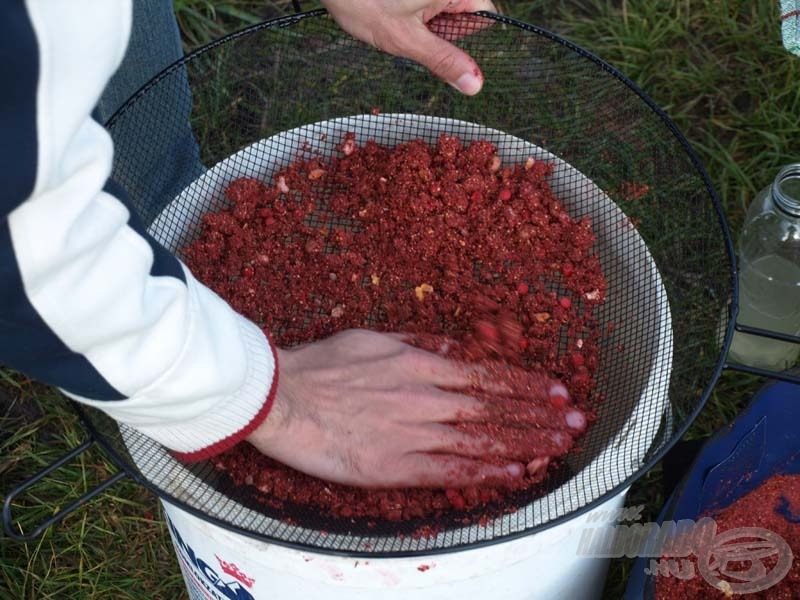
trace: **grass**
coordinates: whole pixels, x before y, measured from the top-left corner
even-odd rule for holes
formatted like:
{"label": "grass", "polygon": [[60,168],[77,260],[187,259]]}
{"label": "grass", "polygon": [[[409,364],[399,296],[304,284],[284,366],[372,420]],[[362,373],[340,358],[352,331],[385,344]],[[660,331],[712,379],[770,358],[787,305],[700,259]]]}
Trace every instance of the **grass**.
{"label": "grass", "polygon": [[[798,160],[795,140],[800,139],[800,86],[800,60],[781,49],[777,4],[734,0],[574,0],[537,0],[528,2],[496,1],[501,11],[560,34],[610,62],[638,84],[672,117],[699,155],[719,193],[732,228],[738,230],[748,203],[783,164]],[[186,598],[181,578],[154,496],[125,480],[86,507],[75,512],[31,544],[17,544],[4,537],[0,541],[0,597],[26,599]],[[0,490],[4,495],[13,485],[81,441],[77,421],[58,393],[9,370],[0,370]],[[292,11],[290,2],[175,0],[175,7],[187,49],[261,19]],[[26,513],[29,522],[46,517],[114,471],[98,454],[91,451],[37,486],[30,497],[37,501]],[[688,432],[686,439],[703,440],[735,417],[762,383],[758,378],[726,372],[712,394],[707,405]],[[628,505],[645,504],[644,520],[656,516],[665,499],[661,489],[664,474],[660,465],[634,484],[628,497]],[[632,561],[614,560],[609,573],[605,598],[620,598]]]}
{"label": "grass", "polygon": [[[139,485],[124,480],[90,503],[90,508],[75,511],[32,543],[18,544],[3,536],[0,546],[0,597],[23,600],[97,598],[131,599],[156,598],[165,600],[181,597],[183,585],[163,522],[159,519],[157,500]],[[21,375],[3,371],[3,386],[0,390],[0,433],[0,483],[4,494],[16,483],[29,476],[83,441],[77,418],[57,391],[31,381]],[[25,525],[38,524],[112,474],[115,470],[97,451],[89,451],[29,491],[24,507],[15,503],[15,513]]]}
{"label": "grass", "polygon": [[241,27],[257,23],[267,18],[283,13],[286,8],[282,2],[254,2],[250,0],[229,0],[225,2],[215,2],[211,0],[174,0],[173,4],[175,13],[178,20],[184,42],[187,48],[193,48],[207,43]]}

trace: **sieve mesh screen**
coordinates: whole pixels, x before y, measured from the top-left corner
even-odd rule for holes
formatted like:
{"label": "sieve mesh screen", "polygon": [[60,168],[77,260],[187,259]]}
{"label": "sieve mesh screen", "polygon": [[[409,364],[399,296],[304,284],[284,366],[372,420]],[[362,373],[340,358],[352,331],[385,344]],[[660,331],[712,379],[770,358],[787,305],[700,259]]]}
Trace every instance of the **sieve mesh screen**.
{"label": "sieve mesh screen", "polygon": [[[703,404],[722,368],[718,330],[732,291],[733,272],[730,242],[719,205],[705,174],[683,137],[657,107],[614,69],[574,45],[532,26],[493,15],[467,16],[437,23],[438,31],[473,54],[487,79],[480,95],[466,98],[411,62],[386,55],[345,35],[323,11],[262,23],[204,48],[164,71],[127,102],[107,124],[116,145],[113,177],[131,194],[136,209],[156,239],[175,252],[193,240],[201,215],[224,206],[223,187],[243,174],[265,179],[292,161],[306,142],[326,156],[348,130],[387,145],[421,137],[434,144],[440,133],[493,141],[505,162],[523,162],[532,154],[557,164],[548,182],[573,218],[590,217],[608,289],[599,320],[616,328],[601,354],[600,385],[606,399],[582,446],[534,497],[517,497],[515,509],[483,526],[452,523],[435,536],[398,535],[397,524],[339,524],[296,506],[278,512],[255,502],[205,463],[186,468],[155,442],[90,410],[84,411],[94,430],[143,483],[187,510],[251,536],[322,551],[388,555],[443,551],[524,535],[580,513],[630,484],[678,438]],[[645,197],[631,192],[631,185],[649,187]]]}

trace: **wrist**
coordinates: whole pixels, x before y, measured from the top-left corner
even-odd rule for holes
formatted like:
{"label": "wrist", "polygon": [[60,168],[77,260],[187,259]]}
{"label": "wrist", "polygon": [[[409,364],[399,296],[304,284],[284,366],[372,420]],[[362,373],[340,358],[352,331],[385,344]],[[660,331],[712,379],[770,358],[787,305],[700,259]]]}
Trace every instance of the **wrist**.
{"label": "wrist", "polygon": [[289,400],[287,396],[285,381],[279,376],[278,365],[285,365],[286,351],[278,349],[273,347],[276,364],[276,369],[269,396],[264,404],[269,408],[258,421],[254,420],[251,427],[243,439],[255,446],[263,453],[272,445],[280,432],[284,430],[288,415]]}

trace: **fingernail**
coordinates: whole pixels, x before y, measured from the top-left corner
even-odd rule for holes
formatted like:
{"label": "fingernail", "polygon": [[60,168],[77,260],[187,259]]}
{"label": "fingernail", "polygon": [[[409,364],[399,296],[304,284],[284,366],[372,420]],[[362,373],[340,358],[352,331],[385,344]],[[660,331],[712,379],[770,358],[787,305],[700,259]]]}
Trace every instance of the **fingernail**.
{"label": "fingernail", "polygon": [[572,410],[566,413],[565,417],[567,425],[572,429],[578,431],[583,431],[586,426],[586,418],[580,411]]}
{"label": "fingernail", "polygon": [[520,477],[523,473],[523,466],[518,463],[512,463],[506,466],[506,472],[512,477],[516,478]]}
{"label": "fingernail", "polygon": [[468,95],[474,95],[478,93],[482,86],[482,82],[477,76],[472,73],[467,72],[460,76],[452,85],[463,94]]}
{"label": "fingernail", "polygon": [[565,386],[561,384],[553,384],[549,390],[550,400],[554,407],[559,408],[564,408],[568,404],[569,394]]}

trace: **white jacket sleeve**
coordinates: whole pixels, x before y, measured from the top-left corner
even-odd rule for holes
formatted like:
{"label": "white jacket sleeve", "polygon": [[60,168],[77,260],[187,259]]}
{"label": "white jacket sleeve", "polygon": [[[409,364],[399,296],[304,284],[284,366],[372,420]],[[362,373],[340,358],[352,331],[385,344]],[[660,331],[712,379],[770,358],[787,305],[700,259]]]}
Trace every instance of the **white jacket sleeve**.
{"label": "white jacket sleeve", "polygon": [[4,0],[0,11],[0,76],[4,83],[0,95],[0,362],[60,388],[70,397],[100,409],[157,440],[186,460],[206,458],[239,442],[266,417],[278,381],[274,349],[262,331],[193,278],[188,269],[147,235],[138,234],[123,191],[109,183],[113,150],[109,134],[90,116],[99,96],[124,55],[131,24],[131,0]]}

